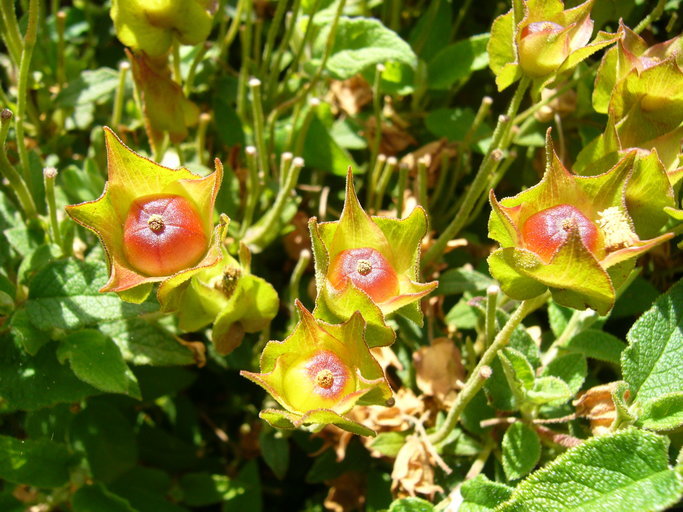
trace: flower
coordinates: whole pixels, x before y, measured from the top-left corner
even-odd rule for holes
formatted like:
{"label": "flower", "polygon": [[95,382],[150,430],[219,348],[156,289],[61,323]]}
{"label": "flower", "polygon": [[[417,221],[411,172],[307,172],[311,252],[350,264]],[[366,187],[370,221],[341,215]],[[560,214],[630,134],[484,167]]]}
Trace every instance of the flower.
{"label": "flower", "polygon": [[345,204],[339,221],[319,223],[313,217],[309,222],[315,263],[318,297],[314,314],[325,321],[335,322],[348,320],[356,311],[360,311],[368,325],[367,339],[370,347],[392,344],[395,334],[384,322],[385,317],[398,312],[420,324],[423,320],[418,301],[429,293],[437,286],[437,282],[418,283],[420,242],[426,233],[427,223],[425,211],[418,205],[406,219],[371,217],[362,209],[354,190],[352,174],[348,169]]}
{"label": "flower", "polygon": [[593,22],[590,17],[593,0],[589,0],[573,8],[565,10],[561,0],[514,0],[512,10],[494,20],[488,45],[490,65],[496,76],[496,82],[499,90],[503,90],[518,79],[524,74],[534,81],[535,91],[539,91],[553,80],[558,75],[572,69],[580,62],[600,49],[612,43],[616,36],[602,32],[589,44],[593,29]]}
{"label": "flower", "polygon": [[609,114],[606,131],[584,148],[577,158],[576,168],[583,174],[592,174],[606,163],[613,163],[627,151],[637,148],[647,151],[655,151],[665,170],[669,173],[673,185],[683,176],[681,145],[683,133],[683,38],[679,37],[648,48],[645,42],[637,35],[622,25],[617,33],[620,37],[617,47],[608,51],[598,71],[593,97],[593,104],[597,111]]}
{"label": "flower", "polygon": [[174,37],[182,44],[193,45],[203,42],[209,35],[213,21],[213,15],[208,9],[210,2],[206,0],[112,0],[111,15],[118,38],[123,44],[136,50],[141,50],[151,57],[159,57],[166,54],[170,50]]}
{"label": "flower", "polygon": [[162,166],[136,153],[126,146],[109,128],[105,128],[108,171],[108,178],[103,194],[96,200],[66,207],[67,213],[77,222],[97,234],[105,249],[110,269],[109,280],[100,292],[117,292],[125,300],[141,302],[147,297],[154,283],[185,272],[193,272],[218,262],[222,256],[213,229],[213,207],[222,178],[222,164],[216,159],[216,171],[207,177],[198,176],[183,168],[174,170]]}
{"label": "flower", "polygon": [[[223,246],[221,260],[192,274],[182,274],[168,279],[159,286],[158,297],[163,311],[177,311],[180,328],[185,331],[196,331],[212,323],[211,338],[218,353],[227,354],[233,351],[241,343],[245,333],[258,332],[267,327],[278,312],[279,302],[277,293],[271,284],[250,272],[250,253],[243,244],[240,251],[240,262],[236,261]],[[224,223],[220,239],[227,231],[227,223]]]}
{"label": "flower", "polygon": [[[589,307],[605,315],[615,303],[615,291],[628,277],[637,256],[672,237],[670,233],[648,240],[641,240],[631,212],[637,210],[642,230],[652,230],[647,217],[661,215],[656,204],[650,204],[646,172],[634,173],[635,152],[631,152],[605,173],[588,177],[572,175],[562,164],[555,153],[548,131],[546,172],[540,183],[514,196],[498,202],[492,190],[490,198],[493,209],[489,222],[489,236],[502,245],[488,259],[491,274],[499,281],[504,292],[512,298],[523,300],[537,296],[549,288],[555,301],[560,304],[578,309]],[[627,184],[631,188],[633,208],[629,209],[626,199]]]}
{"label": "flower", "polygon": [[391,398],[391,390],[379,364],[371,355],[364,336],[364,322],[360,313],[356,313],[345,323],[336,325],[327,323],[315,318],[298,300],[296,305],[300,313],[300,320],[291,335],[283,341],[270,341],[263,350],[260,363],[261,373],[242,371],[242,375],[264,388],[284,407],[285,411],[269,409],[260,412],[260,416],[274,427],[291,429],[304,425],[316,425],[316,429],[328,424],[333,424],[352,432],[364,435],[374,435],[373,431],[343,416],[357,404],[362,405],[386,404]]}

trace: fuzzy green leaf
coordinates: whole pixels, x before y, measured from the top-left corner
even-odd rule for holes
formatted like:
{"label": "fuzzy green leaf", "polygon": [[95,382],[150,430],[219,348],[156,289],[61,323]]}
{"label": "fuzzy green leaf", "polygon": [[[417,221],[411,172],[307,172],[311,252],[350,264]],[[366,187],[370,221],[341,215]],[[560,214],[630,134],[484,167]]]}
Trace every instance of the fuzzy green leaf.
{"label": "fuzzy green leaf", "polygon": [[106,489],[101,483],[91,485],[87,485],[80,488],[74,495],[72,499],[72,508],[73,512],[138,512],[137,509],[133,508],[128,501]]}
{"label": "fuzzy green leaf", "polygon": [[669,442],[667,438],[636,429],[629,429],[605,436],[590,439],[578,446],[569,450],[519,484],[508,501],[496,508],[495,512],[546,512],[550,510],[561,510],[565,512],[613,511],[626,512],[647,512],[663,510],[678,501],[683,495],[683,484],[675,470],[669,467],[667,450]]}
{"label": "fuzzy green leaf", "polygon": [[283,436],[282,432],[274,429],[263,428],[259,435],[259,444],[261,448],[261,453],[265,462],[273,472],[277,478],[282,479],[285,477],[290,461],[290,456],[289,443],[287,438]]}
{"label": "fuzzy green leaf", "polygon": [[460,492],[464,501],[457,512],[491,512],[499,504],[509,499],[513,489],[501,483],[491,481],[484,475],[481,474],[476,477],[463,483]]}
{"label": "fuzzy green leaf", "polygon": [[539,437],[533,429],[521,422],[515,422],[506,431],[502,442],[503,456],[503,467],[506,475],[509,480],[515,480],[521,478],[531,471],[539,461],[541,452],[541,445]]}
{"label": "fuzzy green leaf", "polygon": [[384,432],[379,434],[376,438],[372,440],[369,446],[371,449],[380,453],[384,456],[391,457],[396,457],[401,448],[405,444],[406,434],[399,432]]}
{"label": "fuzzy green leaf", "polygon": [[642,407],[642,411],[639,415],[637,424],[647,429],[658,431],[667,431],[676,429],[683,425],[683,392],[677,392],[664,395],[647,401]]}
{"label": "fuzzy green leaf", "polygon": [[595,329],[588,329],[571,338],[563,348],[567,350],[581,354],[587,357],[616,364],[619,364],[621,355],[626,346],[624,342],[609,333]]}
{"label": "fuzzy green leaf", "polygon": [[[388,61],[395,61],[403,63],[413,68],[417,67],[417,58],[410,45],[394,32],[383,25],[379,20],[368,18],[350,18],[343,16],[338,19],[337,31],[330,56],[326,63],[326,67],[337,79],[347,79],[359,73],[371,65],[382,64]],[[329,30],[329,25],[325,26],[317,40],[316,46],[320,47],[327,41]]]}
{"label": "fuzzy green leaf", "polygon": [[29,411],[51,406],[60,403],[78,402],[86,397],[98,394],[98,390],[78,379],[68,367],[58,362],[55,353],[55,344],[48,344],[40,349],[35,356],[30,356],[18,347],[10,340],[5,338],[0,341],[0,410],[4,411],[23,410]]}
{"label": "fuzzy green leaf", "polygon": [[431,512],[434,510],[434,506],[430,503],[420,498],[413,498],[405,498],[394,501],[390,506],[389,512]]}
{"label": "fuzzy green leaf", "polygon": [[69,481],[69,467],[73,461],[73,457],[70,453],[66,445],[55,443],[46,439],[34,440],[20,440],[13,437],[0,435],[0,477],[10,482],[38,487],[52,488],[61,486]]}
{"label": "fuzzy green leaf", "polygon": [[99,324],[99,330],[114,341],[118,346],[125,360],[137,365],[147,365],[162,366],[191,364],[195,362],[192,352],[186,347],[180,344],[175,337],[163,329],[141,318],[130,318]]}
{"label": "fuzzy green leaf", "polygon": [[73,259],[56,262],[42,269],[31,281],[29,289],[29,299],[26,306],[31,320],[36,327],[46,330],[54,328],[73,329],[94,324],[100,321],[134,317],[159,309],[152,301],[140,305],[134,305],[122,302],[116,294],[97,291],[107,282],[107,269],[104,262],[85,262]]}
{"label": "fuzzy green leaf", "polygon": [[562,403],[572,398],[573,394],[568,385],[560,378],[552,376],[544,376],[535,380],[533,389],[527,392],[527,396],[530,401],[538,405],[558,403]]}
{"label": "fuzzy green leaf", "polygon": [[679,371],[683,364],[683,312],[680,307],[683,302],[683,282],[679,282],[671,288],[669,292],[659,298],[650,310],[643,314],[632,327],[627,335],[629,346],[621,355],[623,377],[630,387],[633,401],[642,403],[665,394],[683,392],[683,372]]}
{"label": "fuzzy green leaf", "polygon": [[580,390],[587,375],[587,363],[585,357],[580,354],[571,354],[559,357],[550,362],[543,370],[542,376],[553,376],[559,378],[568,385],[572,394],[576,394]]}
{"label": "fuzzy green leaf", "polygon": [[62,340],[57,351],[58,360],[63,363],[67,358],[75,375],[85,382],[103,391],[128,395],[134,398],[141,399],[140,389],[137,380],[124,360],[118,347],[111,339],[94,330],[82,330],[71,334]]}
{"label": "fuzzy green leaf", "polygon": [[489,34],[479,34],[443,47],[428,63],[428,88],[439,90],[447,90],[458,81],[466,80],[473,72],[485,68],[490,63],[486,48],[489,41]]}

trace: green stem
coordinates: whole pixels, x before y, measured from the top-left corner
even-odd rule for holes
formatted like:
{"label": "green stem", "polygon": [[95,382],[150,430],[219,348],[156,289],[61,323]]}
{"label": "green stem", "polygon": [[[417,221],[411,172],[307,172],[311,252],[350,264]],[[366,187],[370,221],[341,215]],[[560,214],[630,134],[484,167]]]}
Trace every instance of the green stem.
{"label": "green stem", "polygon": [[118,130],[122,114],[125,95],[126,81],[128,71],[130,68],[130,63],[127,61],[122,61],[119,65],[119,79],[115,95],[111,121],[112,129]]}
{"label": "green stem", "polygon": [[55,183],[57,175],[57,170],[53,167],[47,167],[43,169],[44,183],[50,221],[50,223],[52,242],[63,248],[63,243],[57,215],[55,192]]}
{"label": "green stem", "polygon": [[16,16],[14,5],[14,0],[0,0],[0,16],[3,20],[3,29],[2,34],[12,58],[17,66],[20,62],[21,56],[23,49],[23,43]]}
{"label": "green stem", "polygon": [[451,32],[451,36],[450,41],[456,38],[457,34],[462,23],[470,7],[472,0],[464,0],[464,1],[458,12],[457,18],[453,25]]}
{"label": "green stem", "polygon": [[503,148],[501,142],[505,139],[527,89],[531,82],[527,77],[523,77],[520,82],[508,108],[505,116],[500,116],[493,134],[493,139],[490,147],[480,166],[474,179],[467,192],[453,221],[449,224],[430,249],[426,253],[422,261],[422,267],[425,268],[434,262],[441,256],[449,241],[455,237],[466,224],[479,198],[484,191],[490,177],[495,171],[501,159],[496,157]]}
{"label": "green stem", "polygon": [[240,26],[242,13],[246,4],[250,0],[238,0],[235,15],[227,32],[225,37],[221,40],[221,48],[219,54],[221,57],[221,62],[224,53],[229,47],[233,41],[238,32]]}
{"label": "green stem", "polygon": [[183,88],[185,96],[187,97],[190,95],[196,73],[197,67],[204,57],[206,53],[210,47],[209,43],[203,43],[197,52],[191,63]]}
{"label": "green stem", "polygon": [[57,52],[56,82],[60,90],[66,82],[65,65],[65,41],[64,34],[65,36],[66,11],[58,11],[55,16],[58,37]]}
{"label": "green stem", "polygon": [[[299,291],[301,279],[311,260],[311,252],[307,249],[302,249],[294,269],[290,278],[289,287],[289,294],[287,303],[289,304],[291,312],[294,312],[293,303],[294,305],[295,300],[299,298]],[[295,315],[292,315],[291,321],[295,321]]]}
{"label": "green stem", "polygon": [[373,167],[376,161],[378,155],[381,142],[382,130],[382,108],[380,91],[381,75],[386,67],[381,64],[377,64],[375,70],[373,86],[373,116],[375,124],[375,130],[373,135],[369,168]]}
{"label": "green stem", "polygon": [[199,164],[204,165],[205,161],[205,156],[204,154],[205,150],[206,136],[207,128],[211,120],[211,114],[204,112],[200,114],[196,138],[196,146],[197,160]]}
{"label": "green stem", "polygon": [[417,161],[418,201],[421,206],[427,210],[429,206],[428,202],[428,172],[427,172],[430,160],[429,156],[426,155]]}
{"label": "green stem", "polygon": [[396,203],[397,215],[400,219],[403,214],[404,197],[404,193],[407,186],[408,175],[409,167],[404,163],[399,164],[399,177],[398,181]]}
{"label": "green stem", "polygon": [[172,48],[173,75],[174,81],[179,84],[182,84],[182,79],[180,61],[181,61],[180,54],[180,46],[177,38],[173,37]]}
{"label": "green stem", "polygon": [[299,155],[303,154],[306,137],[313,119],[317,112],[317,108],[320,104],[320,100],[317,98],[311,98],[309,101],[309,109],[305,116],[301,127],[297,131],[297,137],[295,145],[294,143],[293,153]]}
{"label": "green stem", "polygon": [[377,185],[377,190],[375,197],[374,211],[377,212],[381,209],[383,197],[390,180],[397,166],[398,162],[397,157],[392,156],[387,159],[386,164],[383,170]]}
{"label": "green stem", "polygon": [[36,207],[28,187],[21,175],[9,161],[5,151],[5,142],[9,128],[12,116],[12,112],[8,109],[3,109],[0,113],[0,171],[15,192],[20,204],[20,206],[26,218],[31,218],[37,215]]}
{"label": "green stem", "polygon": [[286,12],[287,0],[278,0],[276,10],[272,20],[267,34],[262,63],[259,76],[265,78],[268,70],[268,66],[272,65],[271,59],[273,51],[276,36]]}
{"label": "green stem", "polygon": [[268,73],[268,98],[271,103],[273,101],[276,91],[283,58],[292,36],[297,22],[301,3],[301,0],[294,0],[294,4],[288,16],[288,21],[286,30],[284,35],[280,42],[274,58],[273,63]]}
{"label": "green stem", "polygon": [[265,140],[264,119],[261,91],[261,81],[256,78],[251,78],[248,84],[252,94],[251,102],[252,107],[254,138],[259,164],[259,171],[268,176],[270,167],[268,161],[268,153]]}
{"label": "green stem", "polygon": [[[310,14],[308,23],[306,24],[306,28],[303,36],[300,42],[299,46],[294,55],[289,69],[295,72],[298,66],[299,61],[304,51],[306,45],[312,32],[313,25],[312,20],[319,8],[322,0],[315,0],[315,4],[314,4]],[[289,79],[289,76],[285,77]]]}
{"label": "green stem", "polygon": [[295,157],[292,162],[287,174],[284,185],[278,192],[277,196],[273,204],[265,215],[255,224],[254,228],[247,231],[244,237],[243,242],[248,245],[254,245],[259,246],[264,236],[268,236],[276,227],[281,218],[287,200],[297,183],[300,172],[304,164],[304,160],[299,157]]}
{"label": "green stem", "polygon": [[31,0],[29,6],[28,24],[21,56],[18,82],[17,87],[17,106],[15,126],[16,132],[16,141],[24,177],[30,187],[30,168],[28,158],[28,153],[25,142],[24,122],[26,113],[30,64],[37,37],[37,31],[39,19],[39,0]]}
{"label": "green stem", "polygon": [[251,146],[247,146],[245,149],[245,154],[247,162],[248,172],[246,190],[247,188],[247,194],[245,210],[240,231],[240,238],[243,237],[252,222],[255,209],[259,194],[258,193],[258,172],[256,160],[256,155],[257,151],[255,147]]}
{"label": "green stem", "polygon": [[496,285],[490,285],[487,290],[486,314],[485,319],[485,337],[486,347],[488,347],[492,344],[495,337],[496,327],[496,317],[498,296],[500,291],[500,287]]}
{"label": "green stem", "polygon": [[651,24],[658,20],[661,16],[663,14],[666,3],[666,0],[658,0],[658,2],[652,11],[638,24],[634,30],[635,34],[639,34]]}
{"label": "green stem", "polygon": [[367,176],[366,191],[366,205],[369,207],[374,201],[374,196],[378,181],[387,159],[386,155],[380,154],[375,161],[373,166],[369,170],[369,175]]}
{"label": "green stem", "polygon": [[522,302],[495,337],[492,344],[485,350],[479,362],[458,394],[449,411],[445,420],[438,430],[429,436],[429,441],[433,444],[437,444],[446,439],[457,423],[464,409],[479,391],[490,374],[490,366],[499,352],[507,345],[513,332],[526,316],[544,304],[549,296],[547,292],[539,296]]}

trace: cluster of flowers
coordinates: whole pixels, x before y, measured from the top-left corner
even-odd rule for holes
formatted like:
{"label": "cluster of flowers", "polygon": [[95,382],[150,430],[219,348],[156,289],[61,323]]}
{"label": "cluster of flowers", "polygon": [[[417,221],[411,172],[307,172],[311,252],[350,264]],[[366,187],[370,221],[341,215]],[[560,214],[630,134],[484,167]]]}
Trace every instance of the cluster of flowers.
{"label": "cluster of flowers", "polygon": [[[356,433],[372,434],[367,428],[343,416],[356,404],[390,404],[393,395],[381,368],[368,349],[393,343],[396,335],[384,320],[396,312],[421,323],[423,317],[417,301],[435,288],[436,283],[417,283],[420,242],[426,232],[426,214],[419,206],[404,220],[368,216],[357,200],[349,170],[345,204],[340,221],[317,224],[315,217],[310,221],[318,294],[313,314],[297,301],[301,320],[284,342],[270,341],[261,355],[261,373],[242,372],[244,376],[264,387],[286,410],[265,410],[260,415],[276,427],[289,428],[312,424],[320,426],[331,423]],[[216,171],[204,178],[183,169],[171,170],[140,156],[124,145],[111,130],[105,129],[109,177],[104,193],[99,199],[66,208],[73,219],[97,234],[103,244],[110,264],[110,277],[102,292],[117,292],[125,301],[143,302],[159,281],[157,296],[163,311],[177,313],[181,330],[197,330],[213,323],[212,338],[218,353],[229,353],[241,342],[245,332],[256,332],[264,328],[278,312],[278,296],[270,284],[249,272],[248,250],[242,245],[239,263],[226,251],[227,218],[214,227],[214,203],[222,177],[222,164],[216,159]]]}
{"label": "cluster of flowers", "polygon": [[596,111],[609,114],[606,130],[578,155],[574,168],[580,175],[570,173],[555,154],[549,132],[547,138],[545,175],[539,184],[515,196],[500,201],[491,193],[492,212],[489,223],[489,235],[502,246],[489,257],[490,270],[508,296],[518,299],[528,299],[550,290],[556,302],[579,309],[589,307],[604,315],[613,307],[616,292],[629,276],[637,256],[672,237],[670,233],[661,234],[670,216],[680,220],[683,216],[675,207],[674,191],[683,175],[681,144],[683,133],[683,38],[679,37],[651,47],[634,32],[622,24],[616,34],[601,33],[589,45],[593,24],[589,16],[593,0],[566,11],[560,1],[515,0],[512,10],[494,21],[490,45],[491,65],[501,90],[522,77],[532,82],[532,95],[538,95],[543,87],[557,85],[581,61],[599,49],[616,42],[603,58],[596,76],[593,104]]}

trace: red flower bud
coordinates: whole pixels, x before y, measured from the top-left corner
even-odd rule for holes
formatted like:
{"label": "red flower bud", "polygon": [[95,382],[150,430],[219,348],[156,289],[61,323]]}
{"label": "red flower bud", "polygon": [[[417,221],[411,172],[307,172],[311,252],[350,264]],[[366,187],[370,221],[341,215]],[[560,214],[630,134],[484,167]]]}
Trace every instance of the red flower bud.
{"label": "red flower bud", "polygon": [[596,225],[575,207],[567,204],[562,204],[542,210],[530,216],[523,225],[522,234],[526,248],[537,254],[546,262],[550,261],[555,252],[567,239],[574,225],[578,228],[578,232],[583,243],[590,252],[594,253],[598,245],[599,237]]}
{"label": "red flower bud", "polygon": [[142,273],[152,276],[166,276],[195,265],[206,252],[208,245],[208,240],[204,230],[202,220],[195,208],[186,198],[176,195],[152,195],[136,199],[131,205],[124,225],[124,254],[131,266]]}
{"label": "red flower bud", "polygon": [[375,303],[381,303],[399,294],[399,282],[394,268],[380,252],[368,247],[345,250],[339,253],[331,264],[328,278],[333,287],[338,290],[344,289],[349,280],[357,287],[366,292]]}

